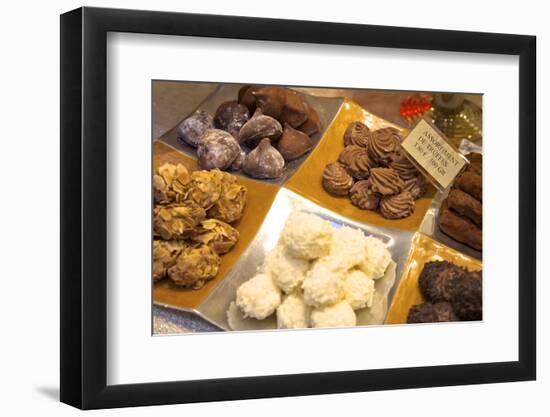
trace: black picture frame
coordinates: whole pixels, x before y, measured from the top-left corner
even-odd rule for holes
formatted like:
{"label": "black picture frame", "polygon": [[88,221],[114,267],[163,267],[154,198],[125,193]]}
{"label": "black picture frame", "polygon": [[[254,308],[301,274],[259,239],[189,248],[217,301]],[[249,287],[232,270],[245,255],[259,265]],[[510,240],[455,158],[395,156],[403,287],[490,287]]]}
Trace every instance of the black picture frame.
{"label": "black picture frame", "polygon": [[[536,38],[532,36],[302,21],[145,11],[93,8],[85,7],[61,15],[61,358],[61,401],[79,408],[86,409],[337,393],[532,380],[536,377]],[[106,41],[108,32],[122,32],[294,42],[515,55],[519,57],[519,240],[519,361],[508,362],[268,376],[108,386],[106,382],[107,368],[107,321],[106,302],[107,184]]]}

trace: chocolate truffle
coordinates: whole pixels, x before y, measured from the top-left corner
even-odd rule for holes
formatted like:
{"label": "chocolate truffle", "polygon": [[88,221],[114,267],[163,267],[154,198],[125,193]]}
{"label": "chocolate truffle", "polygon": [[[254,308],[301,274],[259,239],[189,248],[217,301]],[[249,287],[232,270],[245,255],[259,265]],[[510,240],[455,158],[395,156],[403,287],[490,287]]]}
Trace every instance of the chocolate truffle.
{"label": "chocolate truffle", "polygon": [[481,320],[482,318],[482,281],[466,273],[462,278],[463,279],[458,280],[453,290],[451,302],[452,306],[458,317],[462,320],[468,321]]}
{"label": "chocolate truffle", "polygon": [[321,123],[319,117],[317,113],[311,106],[307,105],[307,118],[305,122],[298,127],[298,131],[299,130],[303,132],[309,136],[311,136],[321,130]]}
{"label": "chocolate truffle", "polygon": [[432,303],[424,303],[422,304],[413,305],[409,310],[407,318],[407,323],[431,323],[436,322],[436,315]]}
{"label": "chocolate truffle", "polygon": [[404,187],[404,183],[403,181],[396,172],[389,168],[372,168],[370,171],[370,176],[369,178],[371,189],[375,192],[379,193],[383,195],[391,195],[400,193]]}
{"label": "chocolate truffle", "polygon": [[233,171],[238,171],[242,169],[246,155],[246,153],[241,149],[239,153],[235,159],[230,166],[229,169]]}
{"label": "chocolate truffle", "polygon": [[177,129],[177,136],[178,140],[193,147],[197,147],[201,137],[206,130],[214,128],[214,123],[211,115],[202,111],[198,111],[181,122]]}
{"label": "chocolate truffle", "polygon": [[277,143],[283,132],[281,124],[275,119],[267,115],[262,114],[262,112],[257,110],[249,121],[243,125],[239,133],[239,143],[244,144],[250,148],[256,147],[260,141],[265,138],[269,138],[272,144]]}
{"label": "chocolate truffle", "polygon": [[221,104],[216,111],[214,118],[214,123],[217,128],[228,132],[237,138],[240,130],[245,123],[249,120],[249,111],[247,107],[234,101],[229,101]]}
{"label": "chocolate truffle", "polygon": [[367,149],[369,142],[369,134],[370,130],[367,125],[361,122],[357,121],[349,124],[344,134],[344,146],[353,145],[359,146]]}
{"label": "chocolate truffle", "polygon": [[247,107],[251,115],[255,111],[256,107],[256,99],[253,94],[253,92],[259,90],[262,86],[253,86],[245,85],[239,89],[238,96],[238,103],[243,105]]}
{"label": "chocolate truffle", "polygon": [[265,138],[260,141],[259,145],[246,156],[243,167],[243,171],[247,174],[255,178],[268,179],[278,178],[282,176],[285,163],[284,159],[277,149],[272,146],[269,138]]}
{"label": "chocolate truffle", "polygon": [[415,205],[414,199],[410,193],[406,191],[400,192],[402,193],[391,195],[385,195],[381,198],[379,207],[381,215],[388,219],[397,219],[407,217],[413,213]]}
{"label": "chocolate truffle", "polygon": [[199,142],[197,150],[197,156],[199,167],[206,170],[219,169],[224,170],[230,167],[234,160],[239,156],[241,149],[238,143],[232,135],[225,131],[217,129],[209,129],[204,133]]}
{"label": "chocolate truffle", "polygon": [[449,322],[458,321],[459,319],[455,313],[452,306],[450,302],[438,302],[434,304],[433,303],[433,307],[437,322]]}
{"label": "chocolate truffle", "polygon": [[287,123],[285,123],[284,130],[282,135],[276,146],[277,149],[287,162],[294,160],[302,156],[311,150],[313,146],[313,142],[309,136],[302,132],[295,129]]}
{"label": "chocolate truffle", "polygon": [[466,272],[465,270],[457,266],[446,261],[433,261],[425,264],[419,278],[419,286],[422,293],[426,300],[434,302],[443,301],[450,301],[455,287],[458,281],[462,279]]}
{"label": "chocolate truffle", "polygon": [[407,318],[407,323],[427,323],[446,322],[457,321],[458,319],[450,303],[446,302],[433,303],[427,302],[425,303],[412,306],[409,310]]}
{"label": "chocolate truffle", "polygon": [[296,128],[301,125],[307,120],[308,116],[308,107],[306,103],[303,99],[300,94],[292,90],[288,89],[286,92],[286,97],[280,118],[282,124],[287,123],[294,128]]}
{"label": "chocolate truffle", "polygon": [[362,180],[369,178],[370,170],[369,155],[367,149],[356,145],[350,145],[345,147],[339,156],[338,160],[355,179]]}
{"label": "chocolate truffle", "polygon": [[325,169],[322,178],[322,184],[325,190],[334,195],[339,196],[344,196],[348,194],[354,183],[353,179],[346,170],[344,166],[338,162],[328,163]]}
{"label": "chocolate truffle", "polygon": [[264,115],[270,116],[276,119],[279,119],[286,101],[287,89],[279,87],[263,87],[251,93],[256,98],[256,105]]}
{"label": "chocolate truffle", "polygon": [[369,181],[365,180],[362,180],[355,183],[351,189],[349,193],[352,204],[353,204],[361,209],[368,210],[375,210],[378,208],[380,200],[380,194],[376,193],[371,190],[369,185]]}

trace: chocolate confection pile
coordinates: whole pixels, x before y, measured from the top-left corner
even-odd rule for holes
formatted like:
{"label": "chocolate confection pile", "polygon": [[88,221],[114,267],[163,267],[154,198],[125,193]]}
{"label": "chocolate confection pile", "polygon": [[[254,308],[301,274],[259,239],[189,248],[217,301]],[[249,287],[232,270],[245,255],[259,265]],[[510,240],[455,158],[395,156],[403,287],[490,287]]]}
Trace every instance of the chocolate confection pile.
{"label": "chocolate confection pile", "polygon": [[198,111],[183,121],[177,128],[178,140],[197,149],[199,168],[206,170],[218,169],[225,170],[242,171],[253,178],[266,179],[281,178],[286,164],[301,157],[309,152],[314,144],[310,136],[320,131],[321,126],[318,114],[312,109],[298,92],[287,88],[268,86],[245,86],[240,89],[237,100],[221,103],[214,116],[202,111]]}
{"label": "chocolate confection pile", "polygon": [[433,261],[425,264],[419,278],[419,286],[425,302],[411,307],[408,313],[407,323],[425,323],[459,321],[473,321],[482,319],[482,271],[472,272],[446,261]]}
{"label": "chocolate confection pile", "polygon": [[482,250],[482,155],[477,153],[473,153],[467,156],[470,163],[465,171],[457,176],[447,198],[442,203],[439,214],[439,226],[441,230],[452,238],[473,248],[480,251]]}
{"label": "chocolate confection pile", "polygon": [[198,289],[217,275],[221,260],[220,256],[230,251],[239,239],[239,232],[229,224],[241,219],[245,207],[247,190],[243,185],[238,184],[235,176],[217,169],[209,171],[196,171],[191,173],[181,164],[175,165],[167,163],[159,167],[153,174],[153,185],[155,206],[153,212],[154,239],[153,244],[153,281],[157,282],[167,277],[179,286],[192,289]]}
{"label": "chocolate confection pile", "polygon": [[401,153],[399,148],[402,138],[396,129],[389,127],[372,131],[364,124],[360,122],[353,122],[347,128],[344,135],[344,148],[337,161],[329,163],[323,172],[322,183],[325,190],[331,194],[338,196],[348,196],[353,204],[362,210],[378,210],[383,217],[390,219],[397,219],[407,217],[413,213],[416,200],[423,196],[426,190],[426,184],[424,178],[406,156]]}

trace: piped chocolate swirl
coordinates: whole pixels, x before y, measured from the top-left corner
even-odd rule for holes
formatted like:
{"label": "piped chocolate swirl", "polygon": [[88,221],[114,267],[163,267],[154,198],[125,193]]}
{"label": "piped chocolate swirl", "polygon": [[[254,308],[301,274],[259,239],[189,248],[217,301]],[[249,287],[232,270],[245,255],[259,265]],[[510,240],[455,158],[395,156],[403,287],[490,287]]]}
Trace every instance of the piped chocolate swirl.
{"label": "piped chocolate swirl", "polygon": [[372,190],[383,195],[391,195],[399,193],[402,191],[405,185],[404,182],[395,171],[389,168],[374,168],[369,172],[371,172],[369,180],[370,184]]}

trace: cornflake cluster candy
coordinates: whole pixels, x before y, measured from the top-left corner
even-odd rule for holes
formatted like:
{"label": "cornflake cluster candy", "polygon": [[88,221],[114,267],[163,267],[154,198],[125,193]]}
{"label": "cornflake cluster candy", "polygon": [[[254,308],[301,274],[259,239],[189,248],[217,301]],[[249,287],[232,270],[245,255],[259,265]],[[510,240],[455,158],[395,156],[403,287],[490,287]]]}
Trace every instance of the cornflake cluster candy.
{"label": "cornflake cluster candy", "polygon": [[298,210],[289,216],[275,248],[269,252],[255,275],[246,281],[237,289],[235,302],[231,303],[227,313],[229,326],[234,330],[243,329],[242,324],[250,328],[261,328],[260,322],[254,324],[251,319],[259,321],[275,317],[278,328],[334,327],[353,326],[357,323],[356,311],[371,308],[375,301],[376,291],[375,280],[383,277],[392,260],[389,252],[383,242],[371,236],[366,236],[361,230],[346,226],[336,228],[328,221],[319,216]]}
{"label": "cornflake cluster candy", "polygon": [[336,196],[349,196],[352,204],[363,210],[378,210],[383,217],[390,219],[397,219],[407,217],[413,213],[416,200],[423,196],[426,190],[425,179],[405,155],[400,152],[399,145],[402,139],[397,129],[389,127],[372,131],[360,121],[351,123],[345,131],[343,141],[345,146],[339,156],[337,161],[327,164],[322,175],[322,185],[327,192]]}
{"label": "cornflake cluster candy", "polygon": [[155,170],[153,177],[153,186],[155,205],[153,212],[154,241],[153,246],[153,280],[156,282],[168,277],[178,286],[193,289],[199,289],[209,280],[213,279],[218,272],[221,261],[220,256],[230,251],[238,241],[240,232],[229,224],[241,219],[246,203],[246,188],[237,182],[236,176],[218,170],[189,172],[182,164],[175,165],[166,163]]}

